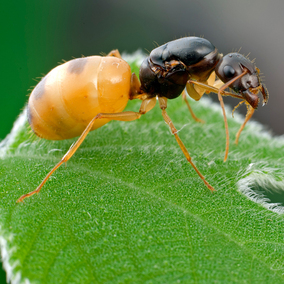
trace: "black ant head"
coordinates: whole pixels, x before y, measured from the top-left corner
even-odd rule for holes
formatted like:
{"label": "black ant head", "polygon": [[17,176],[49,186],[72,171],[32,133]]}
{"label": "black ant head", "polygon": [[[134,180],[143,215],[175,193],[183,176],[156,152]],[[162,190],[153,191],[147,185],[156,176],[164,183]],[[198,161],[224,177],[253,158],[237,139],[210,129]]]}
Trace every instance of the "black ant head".
{"label": "black ant head", "polygon": [[260,92],[263,97],[263,105],[267,104],[268,98],[268,92],[264,85],[261,82],[259,75],[260,72],[249,59],[238,53],[230,53],[223,57],[218,63],[215,69],[217,76],[225,83],[229,82],[230,80],[246,71],[244,75],[232,83],[229,87],[233,89],[237,93],[238,93],[255,109],[257,108],[259,101],[258,93]]}

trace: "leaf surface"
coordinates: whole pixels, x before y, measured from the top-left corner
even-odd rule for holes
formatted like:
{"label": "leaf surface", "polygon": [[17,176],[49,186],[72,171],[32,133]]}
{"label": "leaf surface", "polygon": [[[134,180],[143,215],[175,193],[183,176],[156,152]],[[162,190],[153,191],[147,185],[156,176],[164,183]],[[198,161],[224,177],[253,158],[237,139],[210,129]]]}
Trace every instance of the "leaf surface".
{"label": "leaf surface", "polygon": [[[16,204],[16,200],[23,194],[35,189],[48,172],[61,158],[75,140],[55,141],[41,140],[32,136],[26,122],[16,129],[12,140],[2,142],[0,166],[0,217],[2,253],[5,257],[4,262],[8,275],[14,282],[23,282],[28,279],[32,283],[284,283],[283,215],[275,213],[252,201],[238,190],[238,181],[256,173],[281,183],[283,179],[282,169],[284,153],[284,139],[270,137],[257,123],[250,123],[243,132],[238,146],[233,144],[233,138],[240,125],[239,121],[229,118],[230,139],[230,150],[228,162],[223,163],[225,144],[224,124],[220,107],[205,98],[200,102],[190,102],[196,115],[205,120],[205,124],[196,123],[191,118],[185,104],[179,99],[169,101],[167,110],[196,165],[216,191],[212,194],[187,162],[163,120],[158,106],[138,121],[130,122],[111,122],[99,129],[90,133],[82,145],[66,166],[59,168],[46,184],[39,194],[27,199],[21,204]],[[139,110],[139,102],[130,102],[126,110]]]}

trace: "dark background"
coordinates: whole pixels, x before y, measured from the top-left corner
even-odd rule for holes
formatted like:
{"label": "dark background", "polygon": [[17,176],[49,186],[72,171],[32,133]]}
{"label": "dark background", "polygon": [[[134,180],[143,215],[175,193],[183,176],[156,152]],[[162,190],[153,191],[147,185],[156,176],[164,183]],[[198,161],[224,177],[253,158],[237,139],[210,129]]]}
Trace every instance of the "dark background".
{"label": "dark background", "polygon": [[258,109],[254,119],[260,121],[271,129],[274,134],[284,134],[283,112],[284,102],[283,88],[284,50],[284,0],[240,0],[236,1],[226,0],[207,1],[203,0],[192,1],[180,0],[173,1],[165,0],[146,0],[142,1],[128,0],[106,0],[102,1],[80,0],[76,1],[62,0],[37,1],[33,0],[10,0],[2,4],[0,17],[1,25],[1,82],[0,141],[8,134],[14,121],[27,101],[30,87],[36,84],[35,79],[42,76],[64,59],[69,61],[73,57],[77,57],[106,53],[115,48],[130,53],[140,48],[145,51],[149,51],[155,47],[154,42],[161,44],[180,37],[190,35],[203,36],[210,41],[224,54],[237,50],[242,46],[241,53],[246,54],[250,53],[250,59],[256,58],[256,63],[258,67],[265,76],[265,83],[270,93],[270,99],[268,105]]}

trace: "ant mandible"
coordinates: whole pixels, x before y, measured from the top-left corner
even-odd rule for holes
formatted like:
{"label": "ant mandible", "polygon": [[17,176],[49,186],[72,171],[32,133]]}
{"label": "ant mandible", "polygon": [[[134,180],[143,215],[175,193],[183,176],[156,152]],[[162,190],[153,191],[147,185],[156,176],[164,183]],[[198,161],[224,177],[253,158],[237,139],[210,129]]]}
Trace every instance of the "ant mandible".
{"label": "ant mandible", "polygon": [[[111,120],[126,121],[132,121],[138,119],[153,108],[158,100],[163,117],[188,161],[209,189],[214,190],[192,161],[188,151],[179,137],[176,129],[166,111],[168,99],[174,99],[182,94],[194,118],[198,120],[194,115],[186,99],[184,89],[195,100],[199,100],[203,94],[212,92],[217,93],[223,111],[226,133],[226,146],[224,162],[227,158],[229,149],[229,133],[223,100],[222,96],[231,96],[237,98],[246,103],[248,109],[246,118],[236,136],[236,144],[241,132],[247,122],[253,114],[259,103],[258,93],[262,93],[264,105],[268,100],[268,92],[260,80],[259,71],[250,60],[238,53],[231,53],[225,56],[219,53],[215,46],[206,39],[197,37],[185,37],[167,43],[154,49],[141,65],[139,73],[140,82],[135,74],[131,74],[130,66],[123,60],[117,50],[112,51],[106,57],[96,56],[86,57],[72,60],[53,69],[43,78],[31,93],[28,105],[28,120],[34,133],[42,138],[53,140],[61,140],[79,136],[78,140],[74,143],[60,161],[47,175],[35,190],[20,197],[16,202],[21,202],[26,198],[40,191],[42,187],[56,169],[71,158],[90,131],[98,128]],[[128,100],[138,99],[142,100],[139,112],[129,111],[123,112]],[[229,86],[235,93],[225,91]]]}

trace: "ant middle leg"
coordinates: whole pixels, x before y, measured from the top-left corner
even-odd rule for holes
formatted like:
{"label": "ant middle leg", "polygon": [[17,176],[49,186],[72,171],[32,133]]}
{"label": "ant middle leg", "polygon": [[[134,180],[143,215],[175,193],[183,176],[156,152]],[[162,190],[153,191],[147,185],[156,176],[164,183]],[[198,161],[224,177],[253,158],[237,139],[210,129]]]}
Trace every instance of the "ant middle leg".
{"label": "ant middle leg", "polygon": [[202,180],[209,190],[214,191],[214,188],[207,182],[205,178],[198,169],[192,161],[191,157],[185,146],[182,141],[179,137],[177,133],[177,130],[174,125],[172,121],[168,115],[166,111],[167,105],[167,99],[164,97],[158,97],[159,101],[160,107],[162,111],[162,115],[164,119],[164,120],[170,128],[170,129],[173,135],[174,133],[175,138],[183,153],[187,160],[191,165]]}

